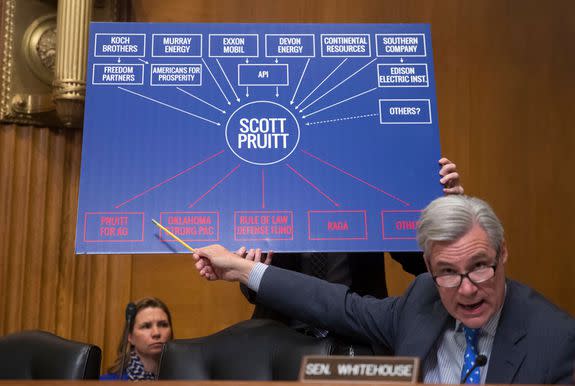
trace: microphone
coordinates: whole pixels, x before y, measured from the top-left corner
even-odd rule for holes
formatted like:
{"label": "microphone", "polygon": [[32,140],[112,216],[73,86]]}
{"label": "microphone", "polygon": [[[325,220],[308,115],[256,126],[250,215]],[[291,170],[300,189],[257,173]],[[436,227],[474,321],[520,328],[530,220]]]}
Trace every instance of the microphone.
{"label": "microphone", "polygon": [[475,364],[469,369],[463,378],[460,383],[465,384],[468,378],[471,374],[476,368],[485,366],[487,363],[487,356],[486,356],[482,354],[477,355],[477,356],[475,360]]}
{"label": "microphone", "polygon": [[122,355],[121,366],[119,375],[121,381],[122,378],[125,364],[125,360],[127,348],[127,342],[128,336],[130,329],[131,324],[132,324],[137,312],[136,306],[133,302],[129,302],[126,307],[125,312],[125,326],[124,330],[123,335],[124,344],[122,345],[124,348]]}
{"label": "microphone", "polygon": [[133,302],[131,302],[127,304],[125,312],[125,319],[128,324],[132,324],[131,323],[135,316],[137,311],[136,306]]}

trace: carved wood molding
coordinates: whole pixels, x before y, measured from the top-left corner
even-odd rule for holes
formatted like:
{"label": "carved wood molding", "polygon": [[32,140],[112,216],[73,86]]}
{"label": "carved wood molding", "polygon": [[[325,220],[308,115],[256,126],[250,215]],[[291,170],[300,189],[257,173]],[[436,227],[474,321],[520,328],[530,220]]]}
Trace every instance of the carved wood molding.
{"label": "carved wood molding", "polygon": [[[87,26],[90,21],[128,21],[131,9],[131,0],[31,0],[27,1],[9,0],[0,0],[1,19],[0,54],[0,122],[49,127],[81,127],[84,103],[87,51]],[[58,61],[58,50],[63,52]],[[57,7],[59,16],[56,22]]]}

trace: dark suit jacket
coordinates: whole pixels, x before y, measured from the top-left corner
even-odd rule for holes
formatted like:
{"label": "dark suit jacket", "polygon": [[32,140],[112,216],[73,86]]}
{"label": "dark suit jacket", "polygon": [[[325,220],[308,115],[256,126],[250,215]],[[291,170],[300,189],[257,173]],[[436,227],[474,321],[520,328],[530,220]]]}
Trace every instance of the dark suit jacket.
{"label": "dark suit jacket", "polygon": [[[363,296],[368,295],[383,299],[388,295],[386,283],[384,252],[357,252],[355,253],[328,253],[329,265],[326,280],[332,283],[343,284],[347,286],[353,291]],[[256,303],[252,318],[262,318],[273,319],[289,325],[293,325],[293,318],[257,303],[255,293],[245,286],[240,285],[241,291],[250,303]],[[400,263],[405,271],[415,275],[423,273],[426,269],[421,252],[394,252],[390,253],[394,260]],[[274,255],[272,265],[284,269],[307,274],[301,253],[279,253]]]}
{"label": "dark suit jacket", "polygon": [[[334,284],[296,273],[269,267],[263,276],[258,295],[258,301],[297,318],[341,334],[354,337],[365,342],[377,343],[388,347],[398,356],[415,356],[424,360],[447,324],[454,322],[443,306],[431,276],[426,273],[417,277],[403,296],[381,299],[359,296],[349,291],[345,286]],[[503,384],[514,383],[532,384],[571,383],[575,356],[575,319],[557,308],[532,289],[512,280],[508,280],[506,297],[489,360],[489,365],[486,382]]]}

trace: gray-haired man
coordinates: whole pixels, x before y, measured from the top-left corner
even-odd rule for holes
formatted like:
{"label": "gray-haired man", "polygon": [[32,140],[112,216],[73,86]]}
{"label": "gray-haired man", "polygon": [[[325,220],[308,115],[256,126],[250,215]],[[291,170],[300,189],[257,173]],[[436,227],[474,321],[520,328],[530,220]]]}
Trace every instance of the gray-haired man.
{"label": "gray-haired man", "polygon": [[[571,382],[575,357],[575,320],[528,287],[505,277],[505,266],[508,256],[502,225],[490,206],[482,200],[466,196],[446,196],[435,200],[423,211],[418,231],[418,241],[423,251],[429,273],[418,276],[403,296],[384,299],[364,298],[352,293],[344,286],[331,284],[299,274],[243,259],[217,245],[202,248],[194,255],[199,273],[210,280],[220,279],[243,282],[258,293],[258,301],[299,318],[342,334],[388,346],[396,355],[421,357],[422,361],[422,380],[428,383],[458,383],[465,377],[473,383],[533,383],[546,384]],[[475,357],[487,357],[486,364],[479,369],[475,364]]]}

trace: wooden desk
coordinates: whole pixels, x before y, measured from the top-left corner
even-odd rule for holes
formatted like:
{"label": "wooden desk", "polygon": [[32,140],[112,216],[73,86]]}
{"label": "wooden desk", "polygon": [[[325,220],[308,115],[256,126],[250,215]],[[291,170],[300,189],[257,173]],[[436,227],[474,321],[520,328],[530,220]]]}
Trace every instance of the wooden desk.
{"label": "wooden desk", "polygon": [[[262,381],[152,381],[154,386],[244,386],[293,386],[300,385],[323,386],[333,386],[335,383],[321,383],[311,382],[302,383],[298,382]],[[105,386],[126,386],[128,381],[73,381],[51,380],[0,380],[0,386],[88,386],[98,384]],[[374,385],[384,385],[381,383],[365,383],[337,383],[337,386],[357,386],[358,384],[363,386]],[[392,385],[397,386],[397,384]]]}
{"label": "wooden desk", "polygon": [[[303,383],[299,382],[271,381],[204,381],[187,381],[151,381],[153,386],[245,386],[293,386],[300,385],[323,386],[333,386],[334,382],[330,383],[309,382]],[[104,386],[125,386],[131,384],[129,381],[95,381],[97,380],[81,381],[49,380],[0,380],[0,386],[88,386],[98,384]],[[364,386],[375,385],[385,385],[385,383],[369,383],[337,383],[337,386],[355,386],[360,385]],[[397,386],[397,383],[392,384],[388,383],[390,385]]]}

